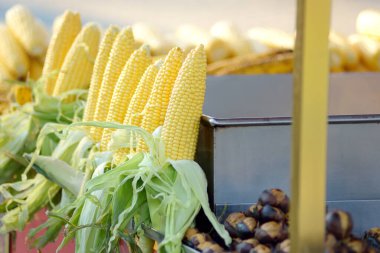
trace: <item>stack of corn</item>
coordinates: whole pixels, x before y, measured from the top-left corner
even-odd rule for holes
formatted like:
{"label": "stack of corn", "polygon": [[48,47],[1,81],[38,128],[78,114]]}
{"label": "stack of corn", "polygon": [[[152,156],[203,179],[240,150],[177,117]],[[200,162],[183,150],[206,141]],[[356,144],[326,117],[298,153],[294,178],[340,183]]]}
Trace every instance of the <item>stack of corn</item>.
{"label": "stack of corn", "polygon": [[[57,125],[57,122],[62,123],[71,122],[72,118],[68,117],[66,121],[60,121],[57,114],[62,112],[68,114],[73,114],[78,107],[70,106],[78,103],[63,103],[61,108],[61,101],[71,101],[75,99],[75,94],[82,94],[82,92],[75,92],[76,89],[87,89],[90,84],[95,63],[99,62],[96,58],[98,54],[98,50],[101,34],[100,28],[95,23],[88,23],[82,27],[80,15],[70,11],[66,11],[62,16],[58,17],[54,29],[46,54],[46,61],[43,70],[43,80],[42,82],[44,91],[41,95],[41,101],[36,100],[33,106],[33,112],[27,115],[27,118],[32,120],[35,124],[29,131],[35,136],[39,131],[47,122],[52,121],[53,125]],[[49,203],[50,198],[58,193],[60,188],[40,175],[38,175],[32,178],[24,179],[14,183],[5,184],[0,186],[1,189],[6,189],[14,184],[23,184],[27,182],[29,186],[20,191],[26,190],[29,194],[13,196],[8,194],[4,200],[4,203],[12,203],[12,206],[3,217],[1,222],[2,226],[1,231],[9,231],[24,227],[26,222],[33,216],[33,214]],[[5,150],[6,153],[11,153],[18,157],[31,150],[26,151],[21,144],[20,150]],[[53,141],[46,146],[41,148],[46,152],[52,155],[57,144]],[[38,106],[46,107],[49,112],[49,107],[57,106],[60,108],[53,108],[52,116],[46,111],[36,112]],[[38,141],[36,137],[30,139],[28,145],[38,149]],[[7,156],[3,152],[4,147],[0,145],[0,160]],[[96,73],[101,71],[98,63],[97,65]],[[58,152],[58,156],[66,152]],[[26,214],[20,219],[21,213]],[[10,171],[10,168],[6,167],[5,170]],[[105,50],[100,50],[103,55]],[[16,132],[17,128],[11,131]],[[24,172],[25,177],[28,173]]]}
{"label": "stack of corn", "polygon": [[[257,74],[288,73],[293,71],[293,57],[291,52],[294,48],[295,40],[295,35],[279,30],[271,28],[254,27],[243,33],[230,22],[221,21],[214,24],[209,32],[193,25],[181,25],[171,34],[162,35],[146,24],[139,23],[135,25],[139,43],[154,44],[153,56],[162,60],[173,44],[179,45],[184,48],[186,53],[200,43],[204,44],[208,63],[208,74],[215,75],[238,74]],[[360,13],[357,19],[357,34],[347,37],[333,31],[330,32],[329,40],[330,60],[330,72],[375,71],[379,70],[380,61],[377,60],[378,56],[380,35],[377,31],[380,24],[380,11],[366,10]]]}
{"label": "stack of corn", "polygon": [[[48,43],[48,32],[40,20],[35,17],[25,6],[19,5],[15,5],[6,12],[5,17],[5,24],[0,24],[0,107],[2,102],[8,102],[7,95],[10,91],[14,101],[21,105],[32,100],[30,87],[25,86],[25,84],[13,84],[12,79],[13,81],[38,80],[40,77]],[[0,109],[0,115],[2,110]]]}

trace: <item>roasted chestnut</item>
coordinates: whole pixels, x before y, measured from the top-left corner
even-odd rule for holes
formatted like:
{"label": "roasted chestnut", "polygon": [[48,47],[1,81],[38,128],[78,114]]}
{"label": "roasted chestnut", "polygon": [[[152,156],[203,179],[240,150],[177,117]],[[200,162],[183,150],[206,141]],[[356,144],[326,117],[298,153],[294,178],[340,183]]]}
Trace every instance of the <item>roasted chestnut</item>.
{"label": "roasted chestnut", "polygon": [[203,233],[198,233],[196,234],[195,234],[189,238],[189,243],[190,241],[191,246],[195,247],[199,247],[200,244],[204,244],[203,243],[212,241],[211,237],[207,234]]}
{"label": "roasted chestnut", "polygon": [[245,215],[251,217],[255,218],[257,221],[260,217],[260,212],[263,206],[260,204],[254,204],[250,206],[246,212]]}
{"label": "roasted chestnut", "polygon": [[195,228],[190,228],[186,231],[185,236],[185,238],[188,240],[190,240],[191,237],[196,234],[200,232]]}
{"label": "roasted chestnut", "polygon": [[224,223],[224,225],[226,229],[229,233],[231,237],[236,238],[238,237],[238,233],[236,227],[236,225],[246,217],[243,213],[239,212],[234,212],[236,213],[231,213],[227,218]]}
{"label": "roasted chestnut", "polygon": [[282,222],[285,221],[285,215],[280,209],[269,205],[264,205],[266,206],[263,206],[260,212],[260,222],[263,223],[270,221]]}
{"label": "roasted chestnut", "polygon": [[211,242],[210,242],[203,243],[206,245],[202,245],[202,248],[198,248],[202,250],[202,253],[222,253],[224,250],[221,246],[215,243]]}
{"label": "roasted chestnut", "polygon": [[380,228],[379,227],[373,228],[365,232],[364,237],[364,238],[370,246],[374,248],[379,250],[380,252]]}
{"label": "roasted chestnut", "polygon": [[271,253],[271,248],[268,247],[268,246],[261,244],[257,245],[254,249],[250,250],[250,252],[248,253]]}
{"label": "roasted chestnut", "polygon": [[235,250],[237,245],[241,243],[243,240],[239,238],[233,238],[231,244],[230,243],[230,248],[231,250]]}
{"label": "roasted chestnut", "polygon": [[264,206],[264,205],[268,205],[279,208],[280,209],[286,214],[289,210],[289,199],[288,197],[282,190],[278,189],[270,189],[263,191],[260,196],[259,201],[258,203]]}
{"label": "roasted chestnut", "polygon": [[235,227],[236,227],[236,231],[238,235],[241,239],[246,239],[250,238],[254,236],[254,232],[257,225],[257,221],[252,217],[247,217],[237,223]]}
{"label": "roasted chestnut", "polygon": [[289,253],[290,251],[290,239],[287,239],[282,242],[278,244],[277,245],[274,252],[277,253]]}
{"label": "roasted chestnut", "polygon": [[326,226],[327,232],[333,234],[336,238],[337,240],[341,240],[346,238],[349,237],[352,231],[353,224],[352,219],[350,214],[344,211],[340,210],[336,210],[329,212],[326,216]]}
{"label": "roasted chestnut", "polygon": [[249,253],[251,249],[253,249],[260,243],[255,239],[247,239],[236,245],[235,250],[236,248],[237,253]]}
{"label": "roasted chestnut", "polygon": [[288,237],[288,233],[282,223],[272,221],[263,224],[258,228],[256,230],[255,234],[255,238],[261,242],[259,243],[268,244],[273,244],[282,241]]}
{"label": "roasted chestnut", "polygon": [[354,237],[350,237],[352,238],[347,239],[344,241],[344,245],[347,247],[349,252],[356,253],[365,253],[367,252],[369,247],[368,246],[366,243],[366,242]]}

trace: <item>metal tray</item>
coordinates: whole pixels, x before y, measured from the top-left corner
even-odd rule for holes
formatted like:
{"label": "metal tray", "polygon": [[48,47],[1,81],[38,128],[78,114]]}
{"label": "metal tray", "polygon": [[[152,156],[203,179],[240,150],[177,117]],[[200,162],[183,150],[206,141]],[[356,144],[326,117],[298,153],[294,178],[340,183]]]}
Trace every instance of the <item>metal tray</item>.
{"label": "metal tray", "polygon": [[[231,210],[235,209],[242,210],[256,201],[261,191],[267,188],[282,188],[289,193],[290,179],[292,81],[291,75],[268,75],[264,76],[241,76],[209,77],[203,116],[201,123],[196,159],[204,169],[208,179],[210,202],[218,216],[223,209]],[[341,208],[351,212],[356,222],[355,231],[360,232],[372,226],[380,226],[380,214],[377,210],[380,205],[380,148],[380,74],[363,73],[347,74],[332,74],[330,85],[328,144],[328,156],[327,203],[330,208]]]}

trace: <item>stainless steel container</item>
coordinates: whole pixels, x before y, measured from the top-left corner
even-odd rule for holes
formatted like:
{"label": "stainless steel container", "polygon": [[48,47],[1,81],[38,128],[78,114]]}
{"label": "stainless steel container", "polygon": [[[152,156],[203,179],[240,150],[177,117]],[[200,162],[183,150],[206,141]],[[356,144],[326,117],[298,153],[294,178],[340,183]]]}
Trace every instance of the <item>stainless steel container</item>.
{"label": "stainless steel container", "polygon": [[[225,207],[228,212],[235,210],[243,210],[256,201],[261,191],[267,188],[281,188],[288,192],[290,188],[291,126],[292,96],[292,75],[265,75],[261,76],[240,76],[208,77],[207,91],[197,151],[197,160],[205,171],[208,179],[210,200],[216,214],[220,216]],[[380,134],[380,75],[372,73],[345,73],[331,75],[330,88],[328,143],[328,155],[327,204],[329,208],[341,208],[350,212],[353,216],[355,223],[355,232],[361,232],[373,226],[380,226]]]}

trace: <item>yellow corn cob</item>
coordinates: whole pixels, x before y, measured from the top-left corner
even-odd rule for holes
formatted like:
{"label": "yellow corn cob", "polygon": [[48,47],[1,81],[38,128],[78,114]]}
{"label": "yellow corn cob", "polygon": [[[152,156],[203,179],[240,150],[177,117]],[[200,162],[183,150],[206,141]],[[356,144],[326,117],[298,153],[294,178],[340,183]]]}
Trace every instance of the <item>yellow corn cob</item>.
{"label": "yellow corn cob", "polygon": [[19,43],[10,31],[8,27],[2,24],[0,26],[0,57],[4,64],[12,73],[18,77],[25,77],[29,68],[29,61],[28,57],[26,53]]}
{"label": "yellow corn cob", "polygon": [[208,63],[210,63],[231,57],[233,55],[233,51],[229,44],[221,39],[210,36],[207,32],[203,30],[198,27],[191,25],[182,25],[177,29],[176,34],[180,45],[184,46],[186,52],[200,44],[204,44],[207,56]]}
{"label": "yellow corn cob", "polygon": [[67,91],[75,89],[85,89],[89,87],[93,68],[98,49],[100,37],[100,28],[95,24],[91,23],[84,26],[78,35],[69,51],[68,52],[58,76],[54,89],[53,96],[57,96]]}
{"label": "yellow corn cob", "polygon": [[88,96],[83,118],[84,121],[89,121],[93,120],[99,95],[104,73],[112,47],[114,41],[119,32],[119,28],[115,26],[110,26],[105,33],[105,35],[100,45],[98,55],[97,55],[91,79],[91,83]]}
{"label": "yellow corn cob", "polygon": [[162,130],[162,139],[165,144],[166,155],[171,159],[180,160],[184,159],[193,160],[194,158],[198,135],[200,118],[202,114],[202,110],[206,86],[206,55],[202,45],[191,51],[187,57],[179,73],[175,83],[168,107],[167,112]]}
{"label": "yellow corn cob", "polygon": [[354,69],[359,63],[359,56],[353,47],[348,43],[347,39],[340,35],[335,32],[331,31],[333,32],[330,32],[329,39],[330,43],[329,44],[330,52],[334,51],[335,52],[339,54],[342,61],[343,66],[348,69]]}
{"label": "yellow corn cob", "polygon": [[131,99],[123,124],[136,126],[140,126],[142,121],[142,113],[147,103],[149,98],[157,75],[160,68],[163,63],[163,60],[162,60],[150,65],[145,72],[138,85],[134,94]]}
{"label": "yellow corn cob", "polygon": [[29,78],[33,80],[38,80],[41,76],[43,67],[43,63],[41,63],[41,61],[35,58],[30,58],[30,65],[29,74]]}
{"label": "yellow corn cob", "polygon": [[[99,97],[100,98],[97,103],[94,118],[95,121],[106,121],[111,101],[115,86],[117,82],[121,72],[128,59],[134,50],[135,44],[131,28],[125,28],[118,34],[113,44],[107,65],[105,71],[102,82]],[[91,137],[96,141],[100,141],[102,137],[103,132],[103,128],[98,128],[95,127],[91,128]]]}
{"label": "yellow corn cob", "polygon": [[[141,126],[143,110],[149,98],[156,77],[158,73],[159,69],[163,62],[162,60],[150,65],[145,72],[138,85],[135,92],[130,101],[126,115],[123,124],[128,125],[137,126]],[[123,159],[128,152],[128,148],[123,148],[118,151],[114,156],[117,163]]]}
{"label": "yellow corn cob", "polygon": [[62,16],[58,17],[55,22],[55,26],[52,37],[49,44],[47,52],[44,66],[42,76],[46,78],[45,83],[45,90],[47,94],[52,95],[54,90],[55,85],[58,75],[58,71],[60,71],[66,55],[73,43],[77,35],[81,29],[81,22],[80,15],[76,13],[70,11],[66,11]]}
{"label": "yellow corn cob", "polygon": [[176,47],[169,51],[168,55],[165,59],[163,64],[160,69],[155,80],[151,93],[147,103],[144,109],[144,113],[142,122],[141,127],[147,131],[151,133],[159,126],[163,124],[165,117],[167,108],[172,90],[175,81],[179,71],[182,65],[184,54],[180,48]]}
{"label": "yellow corn cob", "polygon": [[229,44],[233,51],[233,56],[239,56],[246,55],[252,53],[251,45],[250,44],[247,38],[242,34],[241,33],[236,26],[231,23],[225,21],[222,21],[215,23],[211,28],[210,32],[213,37],[218,38],[224,41],[228,44]]}
{"label": "yellow corn cob", "polygon": [[365,35],[372,36],[378,39],[380,39],[380,11],[378,10],[368,9],[360,12],[357,18],[356,23],[356,29],[358,33]]}
{"label": "yellow corn cob", "polygon": [[14,101],[18,103],[20,105],[24,105],[24,104],[32,101],[32,92],[30,87],[24,85],[20,85],[16,84],[12,86],[11,95]]}
{"label": "yellow corn cob", "polygon": [[248,30],[247,35],[251,43],[252,50],[257,53],[266,53],[270,52],[274,50],[283,49],[292,50],[294,47],[294,37],[286,32],[274,29],[255,27]]}
{"label": "yellow corn cob", "polygon": [[29,9],[22,5],[15,5],[10,9],[6,12],[5,17],[6,23],[9,28],[14,35],[29,55],[36,57],[42,56],[45,52],[47,48],[48,40],[48,34],[46,29],[40,20],[36,19],[32,14]]}
{"label": "yellow corn cob", "polygon": [[[147,46],[143,46],[134,52],[126,64],[118,80],[114,90],[109,110],[107,117],[107,122],[112,122],[123,123],[131,99],[140,80],[148,66],[151,64],[152,60],[150,56],[149,47]],[[104,130],[101,142],[101,150],[106,150],[111,139],[111,135],[114,129],[109,128]]]}
{"label": "yellow corn cob", "polygon": [[[163,125],[172,90],[180,68],[181,68],[184,56],[183,51],[177,47],[170,50],[161,67],[156,77],[150,96],[146,105],[144,109],[142,122],[141,123],[141,127],[147,131],[151,133],[158,127]],[[145,144],[140,140],[138,144],[137,150],[138,152],[147,150]]]}
{"label": "yellow corn cob", "polygon": [[354,48],[356,49],[360,56],[361,60],[365,65],[368,69],[375,71],[380,70],[380,46],[379,42],[364,35],[355,34],[350,36],[349,37],[349,41]]}
{"label": "yellow corn cob", "polygon": [[132,26],[132,27],[135,39],[138,44],[138,45],[149,44],[151,50],[151,54],[154,55],[160,55],[168,53],[169,50],[173,47],[173,43],[158,32],[150,26],[144,23],[137,23]]}

